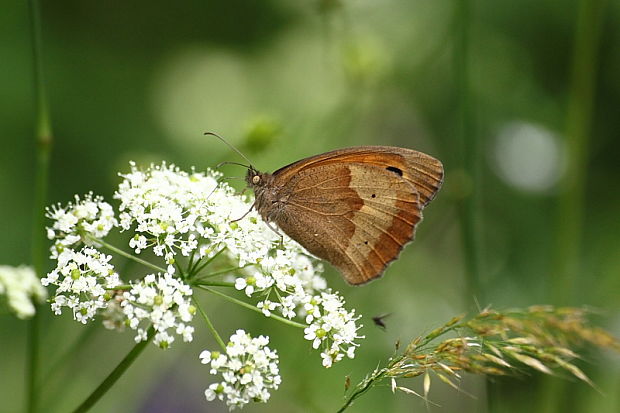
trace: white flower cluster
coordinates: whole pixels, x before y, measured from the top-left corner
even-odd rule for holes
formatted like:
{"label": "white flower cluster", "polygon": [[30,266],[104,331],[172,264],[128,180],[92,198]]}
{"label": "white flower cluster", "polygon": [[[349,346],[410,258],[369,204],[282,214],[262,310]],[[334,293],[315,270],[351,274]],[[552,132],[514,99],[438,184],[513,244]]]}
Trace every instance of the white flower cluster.
{"label": "white flower cluster", "polygon": [[251,401],[260,402],[265,402],[271,397],[270,390],[277,389],[281,382],[278,365],[278,354],[267,346],[269,339],[264,336],[253,338],[243,330],[238,330],[231,337],[226,349],[226,355],[218,352],[203,351],[199,356],[203,364],[211,364],[210,374],[221,374],[223,379],[220,383],[213,383],[205,391],[206,398],[210,401],[216,399],[225,400],[230,410],[243,407]]}
{"label": "white flower cluster", "polygon": [[134,341],[139,342],[147,339],[147,328],[151,324],[156,332],[153,343],[164,349],[168,348],[176,338],[170,332],[174,332],[182,337],[185,342],[192,342],[194,329],[190,324],[196,311],[195,306],[191,305],[192,289],[181,281],[170,274],[166,273],[162,275],[149,274],[144,279],[133,285],[130,290],[123,293],[120,302],[120,307],[126,318],[125,323],[132,329],[138,331]]}
{"label": "white flower cluster", "polygon": [[330,292],[324,292],[319,295],[308,298],[304,306],[306,313],[306,322],[311,325],[304,330],[306,339],[311,341],[314,349],[322,348],[321,356],[323,366],[329,368],[335,362],[342,360],[345,354],[350,358],[354,358],[354,352],[358,345],[354,340],[364,338],[356,333],[360,327],[355,323],[361,316],[355,316],[354,309],[350,312],[343,308],[343,301],[341,297]]}
{"label": "white flower cluster", "polygon": [[173,266],[176,254],[207,260],[222,252],[240,268],[234,286],[250,297],[258,294],[261,298],[257,305],[267,317],[275,311],[290,319],[306,313],[305,305],[309,302],[329,303],[338,302],[339,308],[331,312],[328,305],[310,328],[318,325],[327,332],[320,342],[326,346],[323,364],[328,366],[326,354],[333,362],[342,359],[342,351],[352,357],[355,346],[353,340],[361,337],[357,336],[356,317],[342,308],[342,298],[330,292],[324,299],[321,294],[326,288],[325,280],[321,277],[322,267],[297,243],[286,236],[280,237],[262,221],[257,212],[251,209],[251,201],[235,193],[227,184],[219,182],[220,174],[212,171],[187,173],[174,166],[164,164],[141,171],[132,163],[130,173],[121,175],[124,179],[115,195],[120,201],[120,225],[125,231],[135,227],[137,233],[129,243],[137,254],[151,247],[156,255],[165,257],[170,274],[175,271]]}
{"label": "white flower cluster", "polygon": [[[259,259],[257,263],[243,272],[250,274],[235,280],[235,287],[239,290],[244,290],[247,296],[250,297],[257,293],[264,298],[258,303],[258,307],[262,309],[265,315],[269,316],[273,310],[278,310],[284,317],[291,318],[297,316],[296,309],[300,308],[307,296],[326,288],[325,280],[317,274],[322,273],[322,266],[313,262],[297,243],[285,237],[283,249],[268,250],[267,254],[263,259]],[[238,258],[240,262],[244,262],[245,254],[241,254]],[[276,302],[270,299],[275,294]],[[281,242],[277,240],[273,242]]]}
{"label": "white flower cluster", "polygon": [[173,272],[172,264],[178,251],[187,257],[197,250],[199,258],[208,259],[223,251],[239,268],[240,276],[235,279],[235,287],[251,297],[257,294],[262,298],[257,305],[267,317],[276,310],[289,319],[308,312],[308,303],[317,303],[316,312],[306,337],[324,333],[319,342],[323,348],[323,365],[328,366],[343,358],[343,352],[353,358],[358,327],[355,322],[360,318],[342,308],[343,302],[341,297],[331,292],[325,293],[326,284],[321,275],[322,269],[299,244],[287,237],[281,238],[264,223],[245,197],[237,195],[228,185],[218,182],[220,175],[214,172],[188,174],[171,165],[164,164],[141,171],[132,163],[130,174],[122,175],[124,179],[114,197],[121,200],[120,226],[127,231],[135,224],[138,233],[129,243],[136,253],[151,247],[156,255],[163,255],[169,264],[168,271]]}
{"label": "white flower cluster", "polygon": [[31,267],[25,266],[14,267],[10,266],[0,265],[0,299],[4,294],[9,309],[16,314],[18,318],[23,319],[31,317],[35,314],[35,307],[32,301],[42,302],[47,296],[46,291]]}
{"label": "white flower cluster", "polygon": [[116,288],[122,283],[111,262],[112,256],[101,252],[94,247],[95,239],[103,239],[117,223],[112,206],[104,201],[102,197],[88,193],[83,197],[75,196],[74,202],[69,202],[64,208],[59,204],[47,209],[46,217],[52,220],[52,226],[47,228],[48,238],[55,241],[51,249],[51,258],[56,260],[56,267],[40,281],[45,286],[56,286],[55,295],[50,299],[52,311],[59,316],[65,306],[72,311],[74,319],[84,324],[94,319],[98,312],[107,308]]}
{"label": "white flower cluster", "polygon": [[[140,171],[133,162],[130,173],[121,175],[124,179],[113,197],[120,200],[120,225],[123,230],[129,230],[135,225],[136,234],[130,242],[130,246],[138,254],[151,247],[155,255],[164,257],[169,266],[168,273],[176,272],[173,265],[177,252],[188,257],[198,246],[198,238],[202,235],[207,237],[215,232],[214,225],[225,220],[214,222],[208,219],[209,212],[208,197],[218,188],[228,196],[232,195],[231,189],[218,187],[217,176],[214,172],[208,176],[200,173],[187,174],[173,165],[152,166],[144,171]],[[221,212],[226,210],[227,206],[222,204],[215,207]],[[209,204],[213,205],[214,198]]]}
{"label": "white flower cluster", "polygon": [[93,197],[93,193],[87,193],[82,200],[75,194],[75,201],[69,203],[64,207],[58,204],[46,209],[46,217],[53,220],[53,225],[47,228],[47,237],[55,242],[51,249],[51,258],[56,259],[67,247],[74,247],[81,242],[88,245],[92,244],[86,235],[101,238],[105,237],[117,224],[112,206],[104,201],[101,196]]}
{"label": "white flower cluster", "polygon": [[[173,165],[153,165],[141,171],[133,162],[129,173],[120,175],[123,179],[114,195],[120,202],[118,222],[110,205],[90,194],[62,208],[58,206],[48,209],[47,216],[54,221],[47,235],[55,241],[51,257],[58,260],[58,265],[43,281],[58,288],[51,306],[58,314],[64,306],[72,309],[76,320],[86,323],[98,313],[104,313],[104,324],[108,327],[120,328],[127,326],[137,331],[137,340],[146,339],[147,324],[152,323],[156,330],[155,343],[165,348],[174,341],[174,331],[186,341],[191,341],[193,329],[189,324],[195,310],[190,304],[192,286],[209,285],[212,276],[234,277],[236,289],[244,291],[248,297],[260,296],[257,306],[267,317],[276,312],[289,319],[305,316],[317,307],[305,337],[323,348],[323,364],[328,366],[348,355],[352,357],[354,353],[358,317],[344,309],[342,298],[326,289],[325,280],[321,277],[322,266],[299,245],[288,237],[280,237],[263,222],[246,197],[236,194],[230,186],[219,181],[222,175],[213,171],[188,173]],[[128,244],[138,254],[148,250],[164,260],[162,275],[151,275],[121,288],[126,291],[121,294],[116,289],[121,283],[107,256],[94,249],[93,242],[104,237],[116,225],[124,231],[135,231]],[[227,275],[205,266],[218,256],[225,257],[234,265]],[[80,252],[75,251],[80,243],[88,244]]]}
{"label": "white flower cluster", "polygon": [[58,287],[51,301],[51,307],[55,314],[60,315],[64,306],[72,310],[74,319],[84,324],[93,319],[99,310],[107,307],[107,303],[112,297],[112,290],[121,284],[119,277],[110,261],[112,256],[104,254],[92,247],[85,247],[78,251],[64,249],[57,257],[57,266],[40,281],[44,286],[53,285]]}

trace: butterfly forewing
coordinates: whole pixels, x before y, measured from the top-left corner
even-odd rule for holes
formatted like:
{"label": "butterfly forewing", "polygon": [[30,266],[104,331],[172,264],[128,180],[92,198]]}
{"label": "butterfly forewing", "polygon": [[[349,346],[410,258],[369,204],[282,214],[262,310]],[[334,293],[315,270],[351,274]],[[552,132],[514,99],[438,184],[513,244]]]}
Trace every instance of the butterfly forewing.
{"label": "butterfly forewing", "polygon": [[403,179],[412,184],[419,194],[421,206],[424,206],[433,199],[443,182],[443,167],[441,162],[434,158],[421,152],[405,148],[385,146],[361,146],[331,151],[301,160],[277,170],[273,175],[281,175],[281,179],[285,180],[302,170],[314,168],[323,164],[334,163],[346,163],[355,162],[375,165],[389,170],[397,174],[402,174]]}

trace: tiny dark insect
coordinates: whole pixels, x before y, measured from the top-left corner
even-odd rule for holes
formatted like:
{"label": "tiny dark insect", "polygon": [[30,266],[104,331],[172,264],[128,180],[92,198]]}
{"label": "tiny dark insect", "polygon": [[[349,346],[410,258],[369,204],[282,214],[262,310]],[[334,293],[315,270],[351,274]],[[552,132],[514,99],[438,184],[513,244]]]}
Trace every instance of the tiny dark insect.
{"label": "tiny dark insect", "polygon": [[375,325],[381,328],[385,331],[386,329],[386,325],[383,320],[392,314],[390,313],[379,316],[376,316],[372,317],[372,319]]}

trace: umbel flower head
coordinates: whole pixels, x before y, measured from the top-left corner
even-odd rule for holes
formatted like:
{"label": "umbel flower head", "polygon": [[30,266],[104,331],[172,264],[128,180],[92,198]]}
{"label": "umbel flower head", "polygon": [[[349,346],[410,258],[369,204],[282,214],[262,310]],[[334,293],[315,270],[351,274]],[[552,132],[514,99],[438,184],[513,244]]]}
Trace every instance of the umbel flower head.
{"label": "umbel flower head", "polygon": [[97,238],[104,238],[117,223],[112,206],[103,200],[102,196],[94,196],[92,192],[81,198],[75,194],[74,202],[69,202],[64,208],[59,204],[47,208],[46,217],[53,221],[52,226],[47,228],[47,238],[56,241],[51,248],[51,258],[56,259],[66,248],[75,247],[82,243],[91,244],[92,242],[88,235]]}
{"label": "umbel flower head", "polygon": [[281,382],[278,365],[278,356],[276,352],[268,347],[269,339],[264,336],[253,338],[243,330],[239,329],[230,338],[225,354],[216,351],[212,352],[205,350],[199,356],[203,364],[211,364],[210,374],[221,374],[222,378],[221,382],[211,384],[205,391],[205,397],[210,401],[215,399],[224,400],[231,410],[242,407],[251,401],[258,402],[267,402],[271,396],[270,390],[277,389]]}
{"label": "umbel flower head", "polygon": [[[256,307],[266,316],[306,319],[306,338],[322,351],[323,365],[327,367],[347,356],[354,357],[359,326],[354,311],[345,310],[343,298],[328,289],[322,275],[322,265],[293,240],[280,236],[267,226],[251,207],[253,200],[235,193],[231,187],[220,181],[221,174],[213,171],[188,173],[175,166],[164,163],[140,170],[133,162],[128,173],[120,175],[122,180],[113,197],[120,202],[118,213],[100,197],[89,194],[78,198],[64,207],[57,205],[48,210],[47,216],[53,221],[47,235],[55,241],[50,256],[56,260],[56,267],[43,279],[44,285],[57,287],[50,301],[55,312],[59,315],[64,307],[70,309],[76,321],[86,323],[101,315],[106,327],[120,330],[128,328],[136,332],[136,341],[148,339],[147,331],[151,326],[155,331],[153,343],[167,349],[179,336],[185,341],[193,340],[193,316],[197,309],[192,304],[195,289],[210,289],[212,285],[230,286],[243,291],[247,298],[259,297]],[[119,274],[113,265],[119,254],[149,267],[149,274],[138,279],[132,274]],[[129,234],[128,244],[135,256],[106,243],[104,239],[113,228]],[[142,258],[147,252],[149,261]]]}
{"label": "umbel flower head", "polygon": [[308,297],[304,306],[306,313],[306,322],[311,324],[304,330],[306,339],[312,341],[313,348],[323,348],[321,355],[324,367],[330,367],[333,363],[341,360],[345,354],[350,358],[354,358],[355,349],[358,345],[354,341],[364,337],[357,334],[357,330],[361,327],[355,324],[360,317],[355,315],[354,309],[350,312],[343,308],[343,301],[341,297],[329,292],[324,292],[318,296]]}
{"label": "umbel flower head", "polygon": [[93,247],[84,247],[79,251],[64,249],[57,257],[57,266],[40,281],[45,286],[53,285],[57,287],[54,297],[50,300],[52,309],[56,315],[61,315],[63,306],[72,310],[74,319],[84,324],[93,319],[98,310],[106,308],[106,303],[111,297],[108,291],[121,284],[119,277],[110,263],[112,256],[104,254]]}
{"label": "umbel flower head", "polygon": [[138,283],[132,285],[131,289],[123,293],[120,306],[126,317],[126,324],[132,329],[137,331],[136,343],[147,339],[147,325],[152,325],[155,331],[154,343],[162,348],[168,348],[175,339],[171,332],[175,332],[182,337],[184,342],[190,342],[193,338],[194,327],[189,324],[197,310],[191,303],[192,289],[181,281],[166,272],[162,275],[149,274]]}
{"label": "umbel flower head", "polygon": [[18,318],[23,319],[31,317],[35,314],[35,307],[33,301],[42,302],[47,296],[45,288],[41,284],[40,280],[36,276],[32,267],[26,266],[13,267],[11,266],[0,265],[0,302],[5,300],[8,307]]}

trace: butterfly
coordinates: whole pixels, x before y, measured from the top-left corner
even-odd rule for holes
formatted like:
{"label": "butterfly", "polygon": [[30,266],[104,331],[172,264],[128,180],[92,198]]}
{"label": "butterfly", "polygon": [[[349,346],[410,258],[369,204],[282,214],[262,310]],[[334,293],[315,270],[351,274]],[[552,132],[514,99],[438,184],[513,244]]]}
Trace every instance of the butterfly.
{"label": "butterfly", "polygon": [[354,285],[364,284],[381,276],[389,264],[397,258],[404,246],[414,238],[416,226],[422,218],[422,210],[435,196],[442,184],[444,175],[442,163],[429,155],[410,149],[386,146],[361,146],[335,150],[300,160],[271,173],[263,173],[250,166],[245,181],[253,189],[255,196],[254,207],[267,223],[273,223],[312,254],[327,261],[339,270],[347,282]]}

